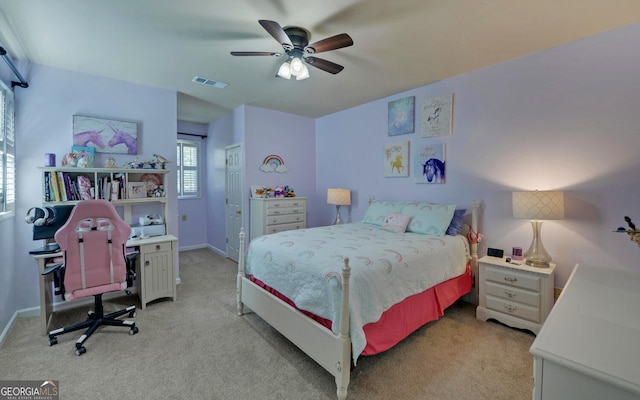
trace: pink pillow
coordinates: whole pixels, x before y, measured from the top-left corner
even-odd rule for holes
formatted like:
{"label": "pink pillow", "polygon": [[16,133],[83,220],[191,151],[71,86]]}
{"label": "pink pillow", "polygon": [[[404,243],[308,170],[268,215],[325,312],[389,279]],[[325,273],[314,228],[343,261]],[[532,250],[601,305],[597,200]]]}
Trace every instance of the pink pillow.
{"label": "pink pillow", "polygon": [[397,213],[389,212],[386,216],[384,220],[383,224],[380,229],[396,233],[401,233],[405,232],[411,218],[411,216]]}

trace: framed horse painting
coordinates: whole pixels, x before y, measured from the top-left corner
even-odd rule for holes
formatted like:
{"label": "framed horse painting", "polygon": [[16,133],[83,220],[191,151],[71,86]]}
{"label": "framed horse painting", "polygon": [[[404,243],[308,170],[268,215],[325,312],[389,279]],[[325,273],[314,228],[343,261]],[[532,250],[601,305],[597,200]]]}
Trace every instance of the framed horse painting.
{"label": "framed horse painting", "polygon": [[384,177],[409,177],[409,141],[402,141],[400,142],[389,143],[384,145]]}
{"label": "framed horse painting", "polygon": [[112,153],[120,153],[133,155],[137,154],[137,123],[124,121],[112,120],[92,117],[73,115],[73,146],[80,146],[93,147],[95,152]]}

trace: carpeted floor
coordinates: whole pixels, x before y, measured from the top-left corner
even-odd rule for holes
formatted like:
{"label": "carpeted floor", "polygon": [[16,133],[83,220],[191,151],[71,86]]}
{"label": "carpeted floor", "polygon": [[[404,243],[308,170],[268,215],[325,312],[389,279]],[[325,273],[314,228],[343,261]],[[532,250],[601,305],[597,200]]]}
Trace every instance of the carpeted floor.
{"label": "carpeted floor", "polygon": [[[335,384],[331,376],[256,315],[237,316],[235,300],[236,264],[207,249],[180,252],[180,278],[177,301],[159,300],[138,311],[135,320],[140,332],[132,337],[125,328],[103,327],[85,343],[88,352],[80,357],[74,356],[74,344],[81,332],[59,336],[59,344],[49,347],[45,336],[40,334],[39,318],[19,318],[0,351],[0,380],[59,380],[61,400],[110,399],[213,399],[218,400],[247,399],[310,400],[335,398]],[[471,304],[457,303],[449,309],[444,317],[423,327],[392,349],[382,354],[361,358],[352,373],[348,400],[474,399],[509,400],[530,399],[533,386],[532,373],[532,356],[527,352],[535,336],[492,322],[480,322],[475,319],[475,309]],[[85,318],[88,307],[55,313],[52,327],[63,326]],[[136,296],[129,296],[110,301],[105,306],[107,313],[132,304],[140,305]]]}

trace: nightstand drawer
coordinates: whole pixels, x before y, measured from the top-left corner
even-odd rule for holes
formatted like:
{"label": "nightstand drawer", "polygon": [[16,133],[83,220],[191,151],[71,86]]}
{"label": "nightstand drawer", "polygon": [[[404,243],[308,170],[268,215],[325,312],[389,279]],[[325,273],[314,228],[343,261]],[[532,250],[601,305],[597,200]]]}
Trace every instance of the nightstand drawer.
{"label": "nightstand drawer", "polygon": [[540,315],[540,309],[537,307],[533,307],[518,303],[487,295],[486,298],[486,302],[487,308],[502,313],[514,316],[515,317],[528,320],[537,323],[541,322]]}
{"label": "nightstand drawer", "polygon": [[484,278],[485,280],[525,289],[531,290],[536,292],[540,292],[541,279],[538,275],[531,275],[510,270],[504,268],[500,268],[486,265]]}
{"label": "nightstand drawer", "polygon": [[518,288],[492,282],[486,282],[486,294],[492,296],[525,304],[538,308],[540,304],[540,293],[529,291]]}

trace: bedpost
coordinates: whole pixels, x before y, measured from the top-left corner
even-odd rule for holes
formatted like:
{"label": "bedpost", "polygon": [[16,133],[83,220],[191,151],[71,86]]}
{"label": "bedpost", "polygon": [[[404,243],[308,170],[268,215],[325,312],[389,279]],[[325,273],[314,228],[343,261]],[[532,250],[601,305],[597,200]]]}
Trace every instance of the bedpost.
{"label": "bedpost", "polygon": [[342,287],[341,293],[342,297],[340,315],[340,330],[339,335],[342,342],[342,359],[337,363],[336,368],[338,373],[335,376],[338,400],[345,400],[347,396],[347,388],[350,380],[351,352],[350,329],[349,325],[350,321],[349,294],[349,282],[351,269],[349,265],[349,257],[344,257],[344,265],[342,269]]}
{"label": "bedpost", "polygon": [[237,312],[238,316],[243,316],[242,290],[242,279],[245,274],[245,248],[244,250],[245,244],[244,245],[245,236],[244,229],[245,228],[241,227],[239,238],[239,259],[238,263],[237,286],[236,292],[237,300]]}
{"label": "bedpost", "polygon": [[478,204],[474,199],[472,206],[472,235],[476,235],[475,240],[471,240],[471,264],[473,268],[477,270],[478,262],[478,246],[479,236],[477,224],[477,220]]}

